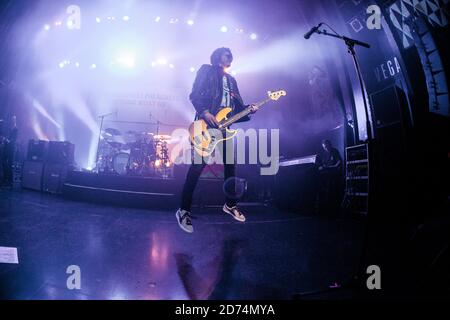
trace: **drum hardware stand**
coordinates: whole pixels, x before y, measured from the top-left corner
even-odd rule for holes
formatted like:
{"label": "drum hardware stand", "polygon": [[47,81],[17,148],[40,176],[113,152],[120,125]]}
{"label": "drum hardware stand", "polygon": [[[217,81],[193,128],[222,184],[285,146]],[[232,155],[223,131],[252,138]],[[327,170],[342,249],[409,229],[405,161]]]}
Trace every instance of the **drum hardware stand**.
{"label": "drum hardware stand", "polygon": [[99,151],[99,147],[101,139],[101,135],[103,126],[104,118],[114,114],[118,115],[117,114],[117,112],[112,112],[98,116],[101,120],[100,128],[99,133],[98,141],[97,145],[96,158],[95,163],[95,167],[93,171],[97,171],[98,173],[98,163]]}
{"label": "drum hardware stand", "polygon": [[149,117],[150,119],[150,124],[154,125],[156,124],[156,135],[159,135],[159,128],[160,124],[163,124],[157,119],[156,118],[156,123],[153,123],[151,122],[152,120],[152,114],[150,111]]}

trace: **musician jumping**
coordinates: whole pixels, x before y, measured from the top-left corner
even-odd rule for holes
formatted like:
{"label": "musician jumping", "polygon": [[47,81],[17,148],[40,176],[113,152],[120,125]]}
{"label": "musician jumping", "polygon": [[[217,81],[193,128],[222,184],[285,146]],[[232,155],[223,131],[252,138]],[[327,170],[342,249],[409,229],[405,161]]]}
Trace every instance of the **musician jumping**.
{"label": "musician jumping", "polygon": [[[239,92],[236,80],[230,75],[225,70],[231,66],[233,58],[230,48],[217,48],[210,57],[211,65],[203,64],[197,73],[193,86],[192,92],[189,97],[196,111],[196,119],[203,119],[209,128],[219,128],[220,124],[215,115],[222,109],[231,107],[233,115],[243,111],[245,108],[249,108],[249,113],[255,113],[259,108],[255,105],[245,106]],[[202,171],[206,164],[206,159],[202,158],[201,163],[192,163],[189,169],[183,189],[182,194],[181,205],[176,214],[177,221],[180,227],[185,231],[189,233],[193,233],[193,227],[191,217],[191,210],[192,196]],[[238,221],[245,222],[245,217],[238,208],[235,197],[226,196],[226,201],[223,207],[223,211],[231,216]],[[225,172],[224,180],[234,183],[235,171],[235,167],[234,163],[226,163],[226,148],[224,146],[222,154]],[[248,115],[235,122],[241,122],[250,120]]]}

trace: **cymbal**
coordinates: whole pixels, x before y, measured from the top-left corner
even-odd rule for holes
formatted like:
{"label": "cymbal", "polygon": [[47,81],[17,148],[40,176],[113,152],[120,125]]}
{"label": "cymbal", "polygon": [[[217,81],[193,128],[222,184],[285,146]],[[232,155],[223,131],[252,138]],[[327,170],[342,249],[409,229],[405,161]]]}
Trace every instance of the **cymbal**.
{"label": "cymbal", "polygon": [[111,134],[104,132],[103,131],[101,135],[106,141],[111,140],[112,140],[114,136],[111,135]]}
{"label": "cymbal", "polygon": [[109,135],[114,136],[121,135],[121,132],[119,130],[112,128],[107,128],[106,130],[105,128],[105,133],[107,133]]}
{"label": "cymbal", "polygon": [[170,135],[154,135],[154,139],[159,140],[169,140],[173,137]]}
{"label": "cymbal", "polygon": [[150,132],[143,131],[138,133],[139,134],[142,136],[154,136],[154,133]]}

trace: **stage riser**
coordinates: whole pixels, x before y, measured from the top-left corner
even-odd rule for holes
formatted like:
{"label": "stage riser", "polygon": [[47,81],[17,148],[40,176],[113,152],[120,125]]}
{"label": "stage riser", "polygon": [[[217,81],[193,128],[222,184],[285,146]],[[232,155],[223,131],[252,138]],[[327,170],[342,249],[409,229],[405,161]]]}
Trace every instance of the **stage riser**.
{"label": "stage riser", "polygon": [[173,193],[179,184],[176,179],[149,178],[145,177],[135,177],[115,175],[110,175],[73,171],[68,174],[66,184],[85,186],[94,188],[98,188],[118,190],[123,190],[137,192],[162,193]]}
{"label": "stage riser", "polygon": [[101,189],[94,189],[86,188],[86,186],[80,187],[76,187],[66,184],[63,188],[63,195],[67,198],[72,200],[83,201],[99,204],[103,204],[127,207],[139,208],[164,209],[175,208],[177,205],[177,197],[174,195],[164,196],[141,194],[137,194],[129,192],[125,192],[109,191]]}
{"label": "stage riser", "polygon": [[[173,209],[178,208],[181,196],[181,192],[184,182],[184,177],[173,179],[134,177],[111,175],[104,175],[92,173],[80,172],[73,171],[68,173],[67,180],[63,187],[63,195],[69,199],[128,207],[151,208],[169,208]],[[200,179],[193,197],[193,206],[215,206],[223,205],[225,196],[222,189],[223,183],[221,180]]]}

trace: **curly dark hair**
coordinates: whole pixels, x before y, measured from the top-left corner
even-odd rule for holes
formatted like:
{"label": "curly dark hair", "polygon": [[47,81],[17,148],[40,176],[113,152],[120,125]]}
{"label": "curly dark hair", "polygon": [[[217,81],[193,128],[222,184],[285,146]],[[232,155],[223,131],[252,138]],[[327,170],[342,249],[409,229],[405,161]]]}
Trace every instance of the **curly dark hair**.
{"label": "curly dark hair", "polygon": [[210,61],[213,66],[218,66],[220,62],[222,54],[226,52],[230,54],[230,58],[231,62],[233,60],[233,56],[230,49],[225,47],[221,47],[223,48],[218,48],[214,50],[212,54],[211,53]]}

